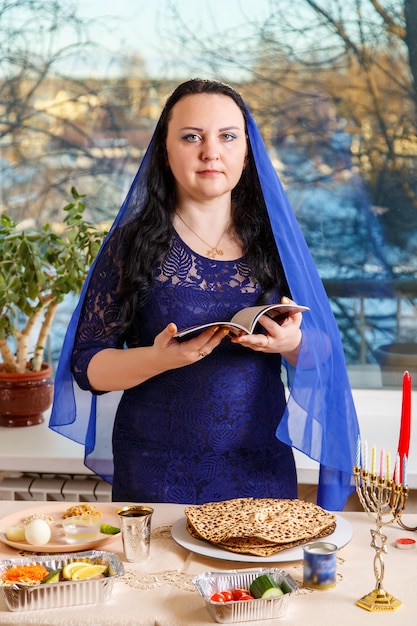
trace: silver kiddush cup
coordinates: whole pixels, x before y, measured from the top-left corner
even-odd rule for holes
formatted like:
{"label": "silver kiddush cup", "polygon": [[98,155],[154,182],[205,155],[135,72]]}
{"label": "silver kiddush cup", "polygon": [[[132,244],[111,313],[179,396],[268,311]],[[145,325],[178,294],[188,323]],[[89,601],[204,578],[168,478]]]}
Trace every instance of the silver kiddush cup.
{"label": "silver kiddush cup", "polygon": [[131,506],[125,506],[117,511],[121,526],[121,531],[125,558],[129,562],[140,562],[146,560],[149,556],[150,546],[151,520],[154,509],[145,505],[135,505]]}

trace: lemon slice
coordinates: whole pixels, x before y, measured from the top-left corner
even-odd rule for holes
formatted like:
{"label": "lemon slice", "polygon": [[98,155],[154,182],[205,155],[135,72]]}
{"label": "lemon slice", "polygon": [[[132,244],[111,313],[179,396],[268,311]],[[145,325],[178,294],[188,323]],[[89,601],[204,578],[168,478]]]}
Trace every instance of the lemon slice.
{"label": "lemon slice", "polygon": [[64,566],[62,573],[63,578],[68,579],[66,580],[71,580],[74,573],[79,570],[91,566],[91,563],[87,562],[79,561],[73,561]]}
{"label": "lemon slice", "polygon": [[96,564],[94,565],[90,565],[87,567],[78,569],[73,572],[71,579],[74,580],[85,580],[100,576],[105,573],[108,568],[108,565],[100,565]]}

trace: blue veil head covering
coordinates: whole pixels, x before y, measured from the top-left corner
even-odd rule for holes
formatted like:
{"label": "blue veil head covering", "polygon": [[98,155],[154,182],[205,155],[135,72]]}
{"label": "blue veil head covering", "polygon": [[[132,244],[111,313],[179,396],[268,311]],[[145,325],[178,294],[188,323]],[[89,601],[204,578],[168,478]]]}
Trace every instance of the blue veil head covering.
{"label": "blue veil head covering", "polygon": [[[309,305],[310,311],[303,316],[302,328],[303,336],[296,368],[286,364],[289,393],[286,409],[275,434],[278,438],[318,462],[320,466],[317,504],[328,510],[342,510],[347,498],[354,489],[352,469],[355,462],[359,428],[346,369],[345,359],[338,328],[319,274],[259,131],[249,111],[246,109],[247,134],[272,228],[292,297],[297,303]],[[85,465],[111,484],[113,469],[111,441],[114,416],[121,394],[113,392],[97,395],[81,390],[74,380],[71,371],[71,355],[79,318],[87,288],[95,269],[94,263],[85,282],[79,301],[68,327],[56,373],[54,399],[49,427],[61,434],[85,446]],[[153,138],[122,206],[107,237],[140,210],[146,195],[144,182]]]}

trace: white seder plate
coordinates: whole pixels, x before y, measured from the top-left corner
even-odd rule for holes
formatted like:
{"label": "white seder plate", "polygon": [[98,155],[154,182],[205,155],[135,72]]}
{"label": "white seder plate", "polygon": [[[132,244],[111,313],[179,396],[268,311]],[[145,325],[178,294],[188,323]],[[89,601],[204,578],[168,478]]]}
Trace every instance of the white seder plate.
{"label": "white seder plate", "polygon": [[[114,540],[118,535],[109,535],[101,534],[97,539],[90,541],[82,541],[75,543],[68,543],[64,535],[63,529],[60,523],[63,514],[70,505],[63,502],[46,505],[36,503],[29,508],[14,513],[0,519],[0,541],[9,546],[19,550],[35,552],[50,553],[57,553],[78,552],[97,548]],[[26,542],[17,542],[11,541],[6,538],[5,532],[8,527],[21,524],[23,519],[36,513],[50,515],[57,521],[52,529],[52,534],[51,539],[47,544],[39,545],[32,545]],[[103,514],[103,523],[111,524],[116,527],[121,527],[116,513],[117,507],[113,505],[101,504],[95,505],[94,503],[95,508]]]}
{"label": "white seder plate", "polygon": [[[272,556],[268,557],[259,557],[252,555],[247,555],[236,553],[217,547],[213,544],[195,538],[187,531],[186,524],[186,517],[182,517],[173,524],[171,533],[173,538],[178,544],[192,552],[205,556],[220,559],[239,562],[266,563],[272,563],[294,561],[303,559],[303,550],[302,545],[283,550]],[[336,545],[340,548],[347,544],[351,539],[353,535],[353,529],[350,523],[338,515],[336,515],[336,530],[331,534],[318,540],[332,543]]]}

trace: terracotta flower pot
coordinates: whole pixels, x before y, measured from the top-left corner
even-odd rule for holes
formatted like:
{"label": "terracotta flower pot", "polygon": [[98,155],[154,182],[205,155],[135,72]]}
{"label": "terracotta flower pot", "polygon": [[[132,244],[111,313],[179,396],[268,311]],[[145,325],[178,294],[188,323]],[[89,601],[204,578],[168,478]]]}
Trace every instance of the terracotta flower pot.
{"label": "terracotta flower pot", "polygon": [[40,372],[29,372],[21,374],[4,372],[4,365],[0,363],[0,426],[13,427],[18,427],[36,425],[44,421],[43,413],[52,405],[53,395],[52,366],[44,363]]}

